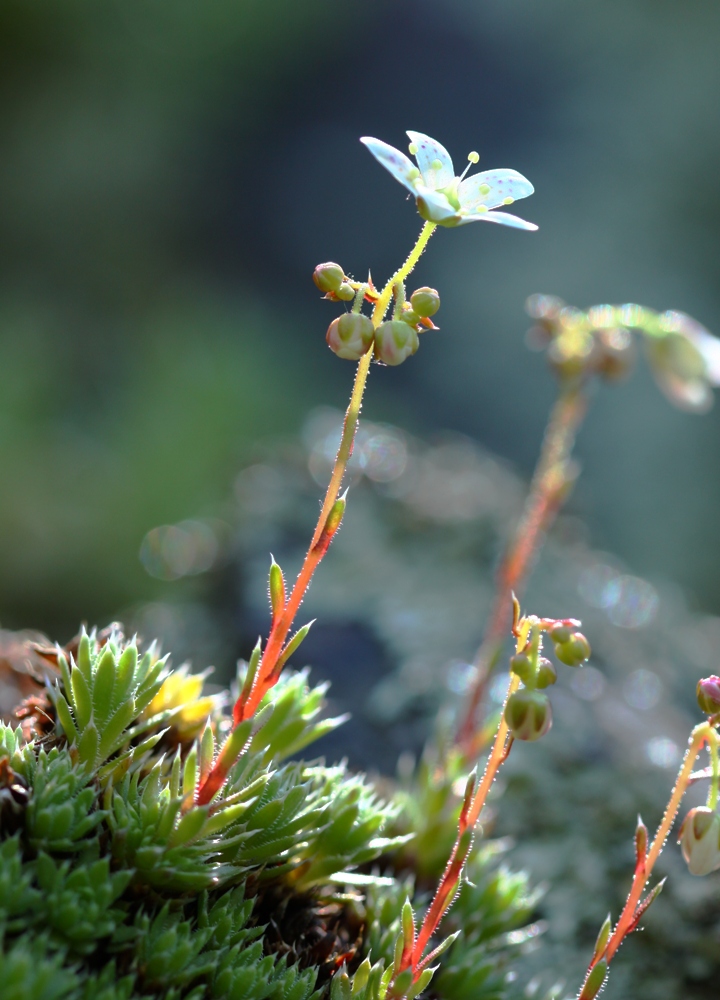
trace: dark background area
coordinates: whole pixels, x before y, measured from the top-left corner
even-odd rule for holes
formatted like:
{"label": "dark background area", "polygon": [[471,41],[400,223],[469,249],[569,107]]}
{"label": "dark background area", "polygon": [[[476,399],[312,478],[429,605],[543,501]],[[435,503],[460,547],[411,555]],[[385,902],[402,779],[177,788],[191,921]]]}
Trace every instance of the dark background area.
{"label": "dark background area", "polygon": [[[447,146],[460,166],[471,148],[481,152],[480,167],[513,166],[534,181],[537,193],[518,212],[541,226],[534,234],[477,226],[438,232],[415,275],[442,292],[441,328],[403,368],[373,370],[365,413],[427,435],[445,427],[471,435],[530,475],[554,389],[541,357],[525,350],[523,300],[534,291],[556,293],[575,305],[629,301],[685,311],[720,332],[717,239],[720,229],[718,108],[720,8],[710,2],[655,0],[487,0],[400,0],[337,4],[324,0],[216,0],[215,4],[8,0],[0,10],[0,470],[0,620],[8,627],[35,626],[66,639],[80,619],[102,622],[140,603],[203,591],[202,576],[171,583],[149,576],[138,556],[143,539],[155,526],[199,517],[229,521],[233,479],[260,441],[295,433],[316,405],[344,406],[353,369],[326,350],[323,332],[337,309],[320,300],[309,276],[317,261],[337,258],[348,272],[382,281],[405,258],[421,222],[401,189],[356,140],[367,133],[404,148],[404,129],[424,130]],[[571,508],[585,520],[593,546],[614,552],[639,575],[678,581],[697,609],[719,612],[720,409],[700,418],[672,410],[640,364],[631,381],[599,392],[577,447],[584,471]]]}

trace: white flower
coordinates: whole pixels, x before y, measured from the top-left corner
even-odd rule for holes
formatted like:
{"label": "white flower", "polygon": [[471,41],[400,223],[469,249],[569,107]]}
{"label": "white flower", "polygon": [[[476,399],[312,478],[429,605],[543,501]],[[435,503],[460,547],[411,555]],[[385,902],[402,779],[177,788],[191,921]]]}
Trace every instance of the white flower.
{"label": "white flower", "polygon": [[365,137],[360,139],[375,157],[415,198],[419,213],[426,220],[448,227],[453,227],[476,221],[487,221],[527,230],[537,230],[537,226],[508,213],[494,210],[532,194],[534,189],[531,183],[517,171],[510,169],[500,169],[484,171],[465,178],[469,165],[478,163],[478,153],[470,153],[468,166],[460,177],[456,177],[450,155],[437,141],[419,132],[407,131],[411,141],[410,150],[417,160],[417,166],[401,151],[375,138]]}

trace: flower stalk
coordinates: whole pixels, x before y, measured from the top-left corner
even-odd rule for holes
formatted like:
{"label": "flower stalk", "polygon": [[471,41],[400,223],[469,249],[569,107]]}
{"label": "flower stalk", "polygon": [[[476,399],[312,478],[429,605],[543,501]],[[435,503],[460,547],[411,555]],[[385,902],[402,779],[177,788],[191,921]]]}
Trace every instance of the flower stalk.
{"label": "flower stalk", "polygon": [[[413,984],[418,980],[435,953],[424,954],[428,945],[456,896],[466,861],[472,847],[474,830],[498,771],[508,756],[513,742],[505,716],[505,706],[520,685],[520,677],[513,675],[506,697],[497,731],[480,782],[476,788],[477,770],[473,770],[467,781],[462,807],[459,815],[457,837],[434,897],[416,937],[412,948],[404,952],[396,977],[411,968]],[[521,619],[515,632],[518,653],[525,647],[533,623],[533,619]]]}
{"label": "flower stalk", "polygon": [[[637,928],[640,920],[661,889],[664,882],[659,883],[643,900],[642,895],[675,821],[682,800],[692,777],[693,765],[706,742],[712,754],[718,743],[712,720],[700,724],[692,730],[687,749],[669,800],[653,841],[647,849],[647,830],[642,836],[643,824],[639,822],[636,837],[636,865],[630,890],[626,902],[613,931],[603,949],[597,945],[577,1000],[594,1000],[606,979],[611,961],[625,938]],[[603,975],[595,970],[599,967]]]}
{"label": "flower stalk", "polygon": [[477,714],[493,671],[500,658],[509,620],[512,614],[513,594],[521,592],[531,565],[542,545],[544,537],[567,496],[569,463],[577,433],[587,411],[587,396],[584,383],[574,379],[563,386],[549,419],[540,455],[522,517],[498,570],[496,580],[496,594],[484,638],[475,658],[476,678],[467,709],[458,732],[457,741],[468,760],[475,759],[479,750],[476,735]]}
{"label": "flower stalk", "polygon": [[[269,636],[249,689],[244,688],[233,709],[233,729],[210,772],[197,790],[194,802],[199,805],[208,804],[222,788],[231,768],[244,749],[233,744],[233,732],[240,723],[252,716],[262,699],[278,680],[284,663],[292,651],[287,639],[297,613],[315,572],[340,524],[345,507],[345,497],[338,497],[342,482],[353,447],[373,353],[369,351],[359,359],[349,403],[344,420],[342,433],[331,476],[311,542],[291,592],[281,606],[274,604],[281,591],[277,582],[274,588],[273,615]],[[435,223],[426,221],[414,246],[403,265],[392,275],[375,301],[372,316],[373,327],[377,329],[384,319],[395,291],[413,271],[436,227]]]}

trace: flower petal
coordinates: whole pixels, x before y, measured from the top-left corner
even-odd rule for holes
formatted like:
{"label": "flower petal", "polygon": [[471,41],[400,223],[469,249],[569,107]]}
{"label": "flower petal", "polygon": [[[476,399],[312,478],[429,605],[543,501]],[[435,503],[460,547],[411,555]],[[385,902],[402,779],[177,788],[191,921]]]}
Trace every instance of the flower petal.
{"label": "flower petal", "polygon": [[529,231],[536,231],[538,226],[511,214],[497,211],[490,211],[471,215],[462,215],[456,225],[463,225],[471,222],[480,221],[487,221]]}
{"label": "flower petal", "polygon": [[414,194],[416,194],[415,181],[420,180],[420,171],[403,152],[378,139],[370,137],[363,137],[359,140],[365,145],[376,159],[382,165],[391,173],[393,177]]}
{"label": "flower petal", "polygon": [[407,130],[407,135],[413,144],[417,146],[417,152],[415,156],[426,186],[434,190],[444,188],[452,182],[455,176],[452,160],[446,149],[434,139],[422,133]]}
{"label": "flower petal", "polygon": [[417,205],[419,213],[424,220],[439,223],[444,223],[449,219],[459,219],[457,211],[450,203],[446,196],[438,192],[426,188],[419,184],[416,190]]}
{"label": "flower petal", "polygon": [[510,203],[506,199],[518,200],[534,193],[534,186],[522,175],[513,169],[504,168],[480,172],[468,177],[459,184],[458,194],[463,212],[474,213],[481,204],[491,209]]}

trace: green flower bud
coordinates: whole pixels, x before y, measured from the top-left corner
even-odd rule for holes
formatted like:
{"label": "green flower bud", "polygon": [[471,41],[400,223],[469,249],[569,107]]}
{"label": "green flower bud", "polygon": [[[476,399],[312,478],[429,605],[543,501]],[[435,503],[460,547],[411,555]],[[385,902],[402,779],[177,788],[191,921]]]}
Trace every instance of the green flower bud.
{"label": "green flower bud", "polygon": [[549,634],[554,643],[565,643],[569,641],[573,633],[572,627],[561,623],[557,623],[550,629]]}
{"label": "green flower bud", "polygon": [[685,818],[680,829],[679,837],[682,853],[692,875],[702,876],[720,868],[720,816],[708,806],[692,808]]}
{"label": "green flower bud", "polygon": [[572,667],[580,666],[584,661],[588,659],[591,653],[591,649],[588,641],[582,633],[575,632],[567,642],[563,642],[555,644],[555,653],[558,659],[565,664]]}
{"label": "green flower bud", "polygon": [[335,293],[336,297],[342,301],[352,301],[354,298],[356,293],[351,284],[347,282],[343,282]]}
{"label": "green flower bud", "polygon": [[345,280],[345,275],[343,269],[337,264],[333,262],[328,262],[317,265],[313,273],[313,280],[320,291],[326,293],[328,292],[337,293]]}
{"label": "green flower bud", "polygon": [[699,681],[697,687],[697,699],[699,707],[704,714],[713,715],[720,712],[720,677],[713,675]]}
{"label": "green flower bud", "polygon": [[416,331],[406,323],[400,320],[390,320],[381,324],[375,332],[375,354],[377,359],[388,365],[399,365],[418,350],[419,342]]}
{"label": "green flower bud", "polygon": [[540,657],[537,664],[536,685],[539,688],[545,688],[556,683],[557,679],[557,673],[554,666],[550,660],[544,657]]}
{"label": "green flower bud", "polygon": [[368,317],[353,313],[346,313],[334,320],[327,329],[326,340],[331,350],[341,358],[357,361],[367,352],[373,342],[374,330],[372,323]]}
{"label": "green flower bud", "polygon": [[546,695],[533,690],[523,689],[511,695],[505,708],[505,720],[514,738],[525,741],[533,741],[538,739],[548,732],[552,724],[552,714],[549,700]]}
{"label": "green flower bud", "polygon": [[399,317],[402,321],[413,327],[417,326],[421,318],[413,309],[405,308],[401,313]]}
{"label": "green flower bud", "polygon": [[428,287],[421,287],[412,293],[410,300],[413,309],[419,317],[428,318],[433,316],[439,310],[440,304],[440,300],[439,293],[435,289]]}
{"label": "green flower bud", "polygon": [[510,661],[510,669],[515,674],[527,685],[529,680],[533,674],[533,668],[529,657],[526,653],[522,652],[514,655]]}

